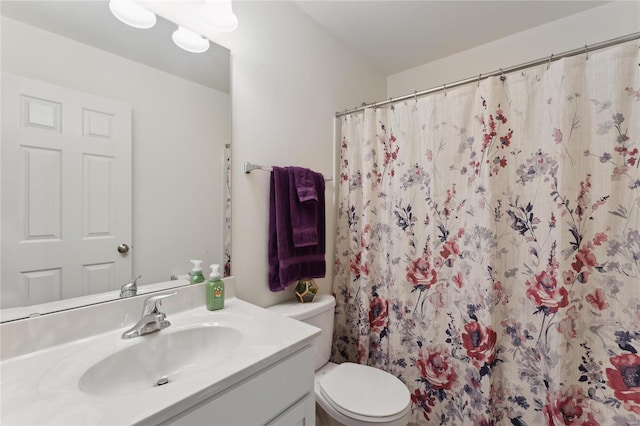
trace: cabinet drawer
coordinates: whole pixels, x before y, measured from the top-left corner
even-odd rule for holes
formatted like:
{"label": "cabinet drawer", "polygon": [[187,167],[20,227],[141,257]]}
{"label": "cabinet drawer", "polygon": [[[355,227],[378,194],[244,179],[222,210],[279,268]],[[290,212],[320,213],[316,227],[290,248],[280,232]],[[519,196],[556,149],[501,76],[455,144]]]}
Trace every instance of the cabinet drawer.
{"label": "cabinet drawer", "polygon": [[215,425],[262,425],[275,418],[304,398],[309,396],[313,398],[314,374],[314,363],[315,355],[312,346],[307,346],[301,350],[278,362],[205,401],[195,406],[170,420],[165,424],[192,426]]}

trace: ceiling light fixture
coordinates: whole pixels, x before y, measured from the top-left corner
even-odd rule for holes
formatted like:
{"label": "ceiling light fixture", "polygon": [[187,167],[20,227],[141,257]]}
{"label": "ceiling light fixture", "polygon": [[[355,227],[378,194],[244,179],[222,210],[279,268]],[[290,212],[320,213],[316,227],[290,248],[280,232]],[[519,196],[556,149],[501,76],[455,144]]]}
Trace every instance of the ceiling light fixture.
{"label": "ceiling light fixture", "polygon": [[235,30],[238,25],[238,20],[235,14],[233,13],[232,8],[231,0],[204,0],[204,3],[202,7],[202,13],[203,19],[207,24],[211,26],[212,30],[220,32],[230,32]]}
{"label": "ceiling light fixture", "polygon": [[177,30],[173,33],[172,38],[175,44],[179,47],[189,52],[196,53],[202,53],[208,50],[210,43],[207,39],[181,26],[179,26]]}
{"label": "ceiling light fixture", "polygon": [[139,4],[131,0],[110,0],[109,7],[113,15],[122,22],[130,26],[141,29],[147,29],[153,27],[156,23],[156,15],[143,7]]}

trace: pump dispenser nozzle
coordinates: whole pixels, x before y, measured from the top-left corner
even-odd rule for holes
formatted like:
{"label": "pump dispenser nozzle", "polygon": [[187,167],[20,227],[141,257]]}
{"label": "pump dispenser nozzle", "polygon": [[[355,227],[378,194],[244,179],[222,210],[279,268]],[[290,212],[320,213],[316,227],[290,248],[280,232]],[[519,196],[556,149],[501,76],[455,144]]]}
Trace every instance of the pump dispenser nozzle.
{"label": "pump dispenser nozzle", "polygon": [[210,264],[211,272],[209,276],[210,280],[212,280],[219,279],[221,276],[220,269],[220,265],[218,264],[212,264],[211,266]]}
{"label": "pump dispenser nozzle", "polygon": [[192,284],[204,282],[204,277],[202,272],[201,265],[202,261],[200,260],[190,260],[193,264],[193,268],[190,274],[190,281]]}

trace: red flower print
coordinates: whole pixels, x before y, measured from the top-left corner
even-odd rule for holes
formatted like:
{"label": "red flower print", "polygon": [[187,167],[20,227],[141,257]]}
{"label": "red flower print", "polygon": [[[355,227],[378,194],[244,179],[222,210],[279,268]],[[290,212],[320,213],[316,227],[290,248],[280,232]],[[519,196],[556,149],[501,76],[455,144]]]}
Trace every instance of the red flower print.
{"label": "red flower print", "polygon": [[607,385],[614,390],[614,396],[622,401],[625,409],[640,415],[640,356],[633,354],[624,354],[610,358],[611,363],[616,369],[606,368],[607,381]]}
{"label": "red flower print", "polygon": [[593,240],[594,245],[599,246],[604,242],[607,242],[608,240],[608,236],[604,233],[596,233]]}
{"label": "red flower print", "polygon": [[356,256],[351,258],[350,263],[350,269],[352,273],[356,276],[360,276],[360,270],[361,252],[360,252],[356,254]]}
{"label": "red flower print", "polygon": [[457,274],[452,277],[454,278],[452,278],[454,282],[458,287],[458,288],[462,288],[463,286],[463,279],[462,274],[463,273],[459,272]]}
{"label": "red flower print", "polygon": [[580,320],[580,316],[576,306],[572,306],[566,310],[566,314],[565,318],[558,323],[557,330],[564,335],[567,340],[574,338],[579,334],[582,334],[583,324]]}
{"label": "red flower print", "polygon": [[475,418],[473,422],[473,425],[476,426],[490,426],[494,424],[493,422],[489,422],[483,415],[480,416]]}
{"label": "red flower print", "polygon": [[[504,292],[504,288],[502,283],[500,282],[502,281],[495,281],[493,284],[493,289],[495,293],[495,297],[496,297],[498,301],[502,300]],[[507,302],[509,298],[506,298],[503,302],[503,304]]]}
{"label": "red flower print", "polygon": [[626,166],[616,166],[613,171],[612,174],[612,180],[615,181],[619,181],[628,171],[628,167]]}
{"label": "red flower print", "polygon": [[444,308],[446,304],[445,301],[442,286],[439,286],[435,287],[436,291],[435,291],[429,295],[429,300],[432,305],[438,308]]}
{"label": "red flower print", "polygon": [[469,356],[480,363],[485,362],[489,364],[493,362],[495,355],[495,346],[497,335],[490,327],[485,327],[477,322],[471,322],[464,325],[466,333],[462,333],[462,337],[463,345]]}
{"label": "red flower print", "polygon": [[413,286],[423,290],[427,289],[437,282],[437,275],[435,270],[431,268],[428,257],[428,254],[425,254],[416,260],[408,267],[407,278],[408,281],[412,282]]}
{"label": "red flower print", "polygon": [[424,352],[421,349],[416,365],[419,371],[421,377],[429,383],[433,389],[438,389],[451,390],[456,383],[458,377],[453,365],[452,360],[446,348],[442,344]]}
{"label": "red flower print", "polygon": [[447,259],[451,254],[455,255],[459,255],[460,251],[458,246],[454,240],[449,240],[444,243],[442,248],[440,252],[440,255],[445,259]]}
{"label": "red flower print", "polygon": [[563,281],[565,285],[569,285],[573,283],[575,279],[575,275],[573,271],[569,270],[567,271],[565,271],[562,273]]}
{"label": "red flower print", "polygon": [[571,263],[572,269],[573,269],[578,273],[579,273],[584,265],[583,263],[576,258],[576,261]]}
{"label": "red flower print", "polygon": [[368,276],[370,272],[370,267],[368,263],[366,261],[364,265],[361,265],[361,272],[364,276]]}
{"label": "red flower print", "polygon": [[361,343],[358,348],[357,361],[359,364],[366,363],[366,359],[365,356],[367,353],[367,351],[363,344]]}
{"label": "red flower print", "polygon": [[587,302],[591,304],[595,308],[599,310],[604,310],[610,305],[606,301],[606,296],[604,292],[601,288],[597,288],[594,294],[587,294],[585,298]]}
{"label": "red flower print", "polygon": [[528,298],[534,302],[536,306],[543,309],[547,313],[553,313],[557,312],[559,308],[564,307],[568,305],[568,292],[562,287],[558,287],[556,278],[545,270],[540,273],[535,275],[535,280],[531,281],[527,280],[525,284],[529,287],[526,293]]}
{"label": "red flower print", "polygon": [[[578,252],[575,257],[577,263],[582,267],[586,266],[587,270],[591,271],[597,264],[596,257],[591,253],[591,249],[587,246],[583,246]],[[577,271],[575,272],[580,272],[580,269],[575,269],[576,268],[572,262],[572,267]]]}
{"label": "red flower print", "polygon": [[420,407],[423,411],[423,415],[426,420],[430,420],[428,415],[432,410],[432,408],[435,404],[435,397],[434,397],[423,392],[417,389],[411,394],[411,400],[414,406]]}
{"label": "red flower print", "polygon": [[[576,273],[580,273],[585,266],[587,271],[591,271],[598,263],[594,255],[591,251],[592,247],[590,242],[580,248],[576,254],[576,261],[571,264],[571,266]],[[595,241],[599,242],[606,241],[606,235],[604,240],[600,237],[596,236]]]}
{"label": "red flower print", "polygon": [[563,139],[563,135],[560,129],[554,127],[552,135],[555,142],[557,144],[561,143]]}
{"label": "red flower print", "polygon": [[592,413],[588,411],[589,407],[588,400],[584,395],[582,389],[576,385],[570,385],[566,390],[554,392],[548,396],[548,404],[543,407],[543,412],[549,426],[561,425],[582,426],[598,426],[601,424],[595,420]]}
{"label": "red flower print", "polygon": [[370,304],[369,315],[369,325],[376,333],[380,333],[387,325],[388,319],[388,301],[383,299],[376,297],[371,300]]}

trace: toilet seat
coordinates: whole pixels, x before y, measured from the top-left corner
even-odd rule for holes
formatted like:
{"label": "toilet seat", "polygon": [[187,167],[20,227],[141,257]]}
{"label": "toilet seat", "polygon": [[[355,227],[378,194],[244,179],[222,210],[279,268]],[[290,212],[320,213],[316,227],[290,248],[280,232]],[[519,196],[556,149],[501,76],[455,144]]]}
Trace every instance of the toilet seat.
{"label": "toilet seat", "polygon": [[408,389],[399,379],[384,371],[368,366],[351,363],[344,363],[337,366],[319,379],[318,384],[321,395],[330,406],[343,415],[349,418],[365,422],[375,423],[392,422],[406,415],[410,407],[410,395]]}

